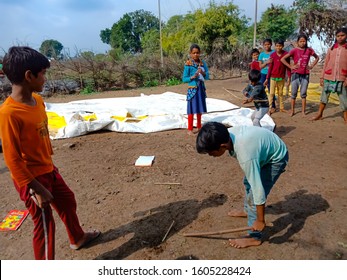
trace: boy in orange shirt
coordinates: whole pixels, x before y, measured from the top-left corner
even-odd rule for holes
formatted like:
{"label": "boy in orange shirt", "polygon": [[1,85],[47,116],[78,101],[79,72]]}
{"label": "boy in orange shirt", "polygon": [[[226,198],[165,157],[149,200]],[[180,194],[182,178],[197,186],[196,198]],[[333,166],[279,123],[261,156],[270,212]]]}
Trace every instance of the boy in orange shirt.
{"label": "boy in orange shirt", "polygon": [[34,231],[33,244],[35,259],[54,259],[55,251],[55,224],[52,213],[51,206],[56,210],[66,227],[72,249],[79,249],[99,236],[101,232],[95,231],[84,232],[80,225],[76,212],[77,205],[74,194],[66,184],[56,168],[53,164],[51,156],[53,152],[49,136],[48,123],[44,102],[41,96],[34,92],[41,92],[45,82],[45,74],[50,65],[48,59],[40,53],[28,47],[11,47],[3,59],[3,71],[12,84],[12,93],[5,101],[0,108],[0,134],[2,139],[4,159],[10,171],[16,189],[31,214],[34,225]]}

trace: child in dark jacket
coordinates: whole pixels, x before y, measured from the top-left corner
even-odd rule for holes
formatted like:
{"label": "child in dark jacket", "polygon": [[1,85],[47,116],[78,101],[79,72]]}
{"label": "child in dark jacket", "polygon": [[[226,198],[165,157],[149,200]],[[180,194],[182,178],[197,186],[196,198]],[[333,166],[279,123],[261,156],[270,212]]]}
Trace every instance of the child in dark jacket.
{"label": "child in dark jacket", "polygon": [[269,104],[265,90],[265,89],[262,83],[260,83],[261,73],[257,70],[250,70],[249,77],[250,83],[243,91],[246,98],[243,102],[243,105],[250,102],[254,102],[255,109],[251,117],[254,126],[258,126],[261,127],[260,121],[269,110]]}

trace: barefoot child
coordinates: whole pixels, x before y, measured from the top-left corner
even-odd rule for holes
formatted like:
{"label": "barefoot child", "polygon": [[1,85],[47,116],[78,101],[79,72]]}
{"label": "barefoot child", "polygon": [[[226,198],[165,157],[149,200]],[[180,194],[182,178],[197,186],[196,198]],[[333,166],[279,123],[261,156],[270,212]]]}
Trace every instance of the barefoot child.
{"label": "barefoot child", "polygon": [[[266,225],[265,220],[265,205],[267,197],[278,178],[285,170],[288,160],[288,153],[287,148],[283,141],[274,133],[266,129],[253,126],[244,126],[234,127],[227,129],[223,124],[215,122],[207,122],[201,129],[197,137],[196,144],[197,153],[206,154],[215,157],[221,156],[227,151],[231,157],[236,158],[245,175],[243,181],[245,188],[245,195],[244,206],[248,219],[248,224],[252,229],[247,237],[229,240],[231,246],[237,248],[243,248],[251,246],[259,246],[262,242],[262,232]],[[243,216],[242,210],[238,215]]]}
{"label": "barefoot child", "polygon": [[11,47],[3,59],[3,71],[12,84],[12,93],[5,101],[0,108],[0,134],[2,139],[4,159],[11,173],[15,188],[31,214],[34,225],[33,247],[35,259],[41,260],[46,259],[54,259],[55,253],[55,222],[53,218],[51,206],[55,209],[65,225],[72,249],[79,249],[99,236],[100,232],[96,231],[85,232],[81,227],[76,212],[77,205],[74,194],[66,184],[53,163],[51,156],[53,152],[49,136],[47,116],[43,99],[37,92],[41,92],[44,86],[46,70],[51,66],[48,59],[40,53],[28,47]]}
{"label": "barefoot child", "polygon": [[261,76],[260,71],[256,70],[250,70],[249,75],[250,84],[243,91],[243,92],[247,99],[242,102],[244,104],[254,101],[255,109],[251,116],[252,121],[254,126],[258,126],[261,127],[260,121],[269,110],[269,104],[265,89],[263,85],[260,81]]}
{"label": "barefoot child", "polygon": [[[283,90],[285,83],[286,71],[288,74],[288,87],[289,85],[290,73],[290,69],[285,66],[281,61],[282,57],[288,53],[283,50],[284,44],[283,40],[280,39],[275,42],[275,51],[270,56],[271,60],[265,82],[263,83],[266,85],[271,81],[270,85],[269,102],[271,105],[275,97],[276,91],[278,95],[278,101],[281,112],[285,112],[284,107],[283,94]],[[271,115],[275,111],[270,109],[269,114]]]}
{"label": "barefoot child", "polygon": [[209,79],[209,73],[208,68],[206,62],[200,59],[200,48],[197,44],[193,44],[190,48],[190,59],[185,63],[182,81],[185,83],[188,83],[187,100],[188,127],[188,134],[193,135],[193,125],[194,113],[197,117],[197,129],[199,130],[201,127],[201,121],[202,113],[207,113],[206,102],[206,90],[204,81]]}
{"label": "barefoot child", "polygon": [[[270,91],[270,80],[266,85],[265,82],[268,72],[269,66],[272,62],[271,54],[275,51],[272,50],[272,39],[268,38],[263,41],[263,51],[260,53],[259,58],[259,65],[261,69],[261,77],[260,81],[266,88],[267,86],[268,94]],[[271,107],[271,111],[272,109],[273,113],[276,109],[276,103],[274,98],[272,103],[270,103]]]}
{"label": "barefoot child", "polygon": [[[291,110],[290,114],[292,117],[295,113],[295,103],[297,94],[300,87],[300,94],[302,101],[302,115],[305,116],[307,90],[309,82],[310,70],[319,62],[319,57],[312,48],[308,47],[307,42],[308,39],[306,35],[302,34],[298,36],[297,43],[297,47],[293,49],[287,54],[281,58],[281,62],[286,66],[291,69]],[[293,57],[294,65],[290,65],[287,60],[289,57]],[[311,65],[310,63],[310,59],[312,55],[315,59]]]}
{"label": "barefoot child", "polygon": [[329,49],[326,56],[324,65],[320,81],[320,84],[323,88],[321,95],[320,102],[319,110],[317,115],[311,120],[318,120],[322,119],[324,110],[329,99],[331,92],[336,92],[339,98],[340,102],[340,106],[343,111],[343,115],[345,124],[347,124],[347,41],[347,28],[343,27],[336,31],[336,41],[334,45]]}

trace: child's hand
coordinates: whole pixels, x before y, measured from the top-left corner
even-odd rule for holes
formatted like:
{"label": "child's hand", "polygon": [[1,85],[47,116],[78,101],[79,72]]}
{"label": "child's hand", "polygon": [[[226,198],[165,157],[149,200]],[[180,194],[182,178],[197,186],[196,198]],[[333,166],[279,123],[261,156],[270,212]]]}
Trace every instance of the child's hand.
{"label": "child's hand", "polygon": [[242,104],[244,104],[248,103],[248,100],[246,99],[242,101]]}
{"label": "child's hand", "polygon": [[253,223],[252,228],[252,230],[255,231],[263,231],[266,225],[265,222],[262,222],[257,220]]}
{"label": "child's hand", "polygon": [[293,66],[292,64],[290,68],[293,70],[297,69],[301,66],[298,64],[294,64]]}
{"label": "child's hand", "polygon": [[322,86],[323,88],[324,84],[324,79],[322,78],[320,78],[320,86]]}
{"label": "child's hand", "polygon": [[265,87],[266,87],[268,83],[268,79],[266,79],[263,84],[264,86]]}
{"label": "child's hand", "polygon": [[191,77],[192,81],[193,80],[197,78],[199,74],[198,71],[192,76]]}
{"label": "child's hand", "polygon": [[41,208],[43,208],[47,207],[52,200],[53,200],[53,196],[52,195],[48,190],[44,188],[44,192],[43,190],[42,194],[35,194],[35,196],[38,202],[38,206]]}
{"label": "child's hand", "polygon": [[30,187],[30,192],[33,197],[34,202],[41,208],[48,206],[48,205],[54,198],[50,191],[47,190],[40,182],[35,179],[27,185]]}

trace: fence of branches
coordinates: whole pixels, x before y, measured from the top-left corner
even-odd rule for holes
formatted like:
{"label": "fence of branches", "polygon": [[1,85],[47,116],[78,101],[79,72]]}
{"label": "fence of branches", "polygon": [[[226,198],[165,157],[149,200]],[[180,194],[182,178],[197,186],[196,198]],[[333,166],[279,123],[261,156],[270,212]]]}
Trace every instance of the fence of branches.
{"label": "fence of branches", "polygon": [[[50,68],[47,75],[47,80],[44,91],[45,95],[62,94],[87,93],[99,91],[155,86],[162,84],[172,85],[180,83],[182,78],[183,69],[186,57],[178,56],[165,56],[162,65],[160,56],[156,54],[122,55],[121,58],[113,58],[112,53],[95,55],[90,52],[79,52],[75,57],[65,55],[63,60],[52,60]],[[209,55],[202,55],[209,67],[211,79],[225,79],[241,75],[241,72],[248,68],[249,56],[249,48],[239,46],[232,49],[224,49],[222,41],[216,41],[212,51]],[[6,79],[0,80],[0,98],[3,99],[10,93],[11,87]]]}

